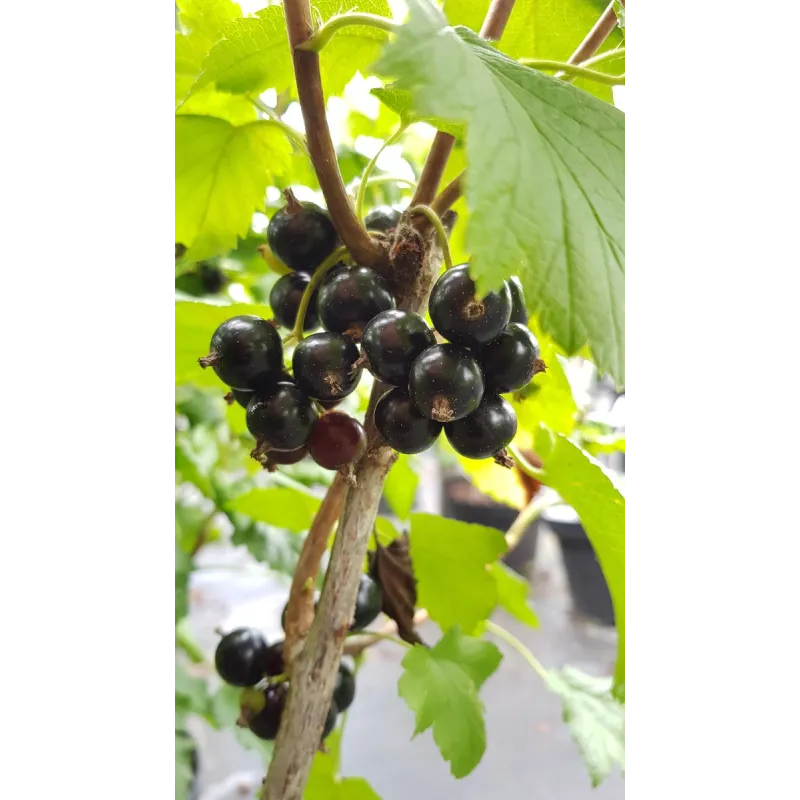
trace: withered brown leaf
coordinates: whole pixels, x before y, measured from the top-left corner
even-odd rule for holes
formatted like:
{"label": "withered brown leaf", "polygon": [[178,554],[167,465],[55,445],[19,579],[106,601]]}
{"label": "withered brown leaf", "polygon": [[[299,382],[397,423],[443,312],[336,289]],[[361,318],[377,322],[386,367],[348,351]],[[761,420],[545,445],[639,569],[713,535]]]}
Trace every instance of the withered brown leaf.
{"label": "withered brown leaf", "polygon": [[397,537],[387,546],[382,546],[375,535],[376,550],[369,554],[369,574],[381,586],[383,599],[381,610],[397,624],[399,637],[411,644],[425,644],[414,630],[414,618],[417,595],[416,584],[410,554],[408,533]]}

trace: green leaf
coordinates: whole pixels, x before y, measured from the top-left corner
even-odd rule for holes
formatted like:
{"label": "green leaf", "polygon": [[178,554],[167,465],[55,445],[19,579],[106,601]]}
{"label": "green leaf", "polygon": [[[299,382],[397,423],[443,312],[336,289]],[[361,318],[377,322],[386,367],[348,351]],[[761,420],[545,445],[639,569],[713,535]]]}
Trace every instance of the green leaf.
{"label": "green leaf", "polygon": [[176,499],[175,510],[176,537],[182,550],[187,553],[191,553],[196,544],[201,532],[209,522],[209,513],[197,505],[189,505]]}
{"label": "green leaf", "polygon": [[478,697],[478,688],[497,668],[502,658],[500,651],[491,643],[463,636],[457,628],[453,628],[430,650],[416,644],[405,656],[402,663],[404,671],[398,682],[398,690],[416,716],[415,736],[432,727],[434,740],[455,777],[462,778],[471,772],[481,760],[486,746],[483,706]]}
{"label": "green leaf", "polygon": [[[375,521],[375,527],[378,540],[381,546],[386,547],[396,538],[400,535],[391,520],[385,517],[378,516]],[[375,541],[371,535],[367,548],[371,551],[375,549]]]}
{"label": "green leaf", "polygon": [[230,92],[257,95],[270,87],[281,93],[293,83],[293,70],[282,6],[270,6],[258,12],[257,16],[234,20],[224,28],[224,38],[213,47],[203,62],[200,75],[192,88],[192,92],[209,85],[215,85],[218,89]]}
{"label": "green leaf", "polygon": [[[607,5],[606,0],[517,0],[499,43],[499,50],[515,60],[522,58],[537,58],[561,61],[567,61],[597,21]],[[491,0],[445,0],[443,10],[451,25],[462,25],[478,32],[489,6]],[[611,87],[586,80],[575,83],[608,102],[612,101]],[[619,31],[613,31],[602,46],[601,51],[617,47],[623,39]],[[602,70],[617,73],[613,70],[607,70],[604,63]]]}
{"label": "green leaf", "polygon": [[619,637],[617,662],[615,672],[615,694],[622,700],[624,690],[625,672],[625,498],[605,472],[602,466],[563,435],[555,435],[543,429],[536,435],[535,448],[544,463],[544,483],[557,491],[561,498],[575,510],[592,545],[608,585],[613,604]]}
{"label": "green leaf", "polygon": [[503,55],[465,28],[450,29],[441,13],[426,0],[409,0],[411,19],[385,49],[376,71],[396,78],[397,88],[412,92],[414,112],[467,122],[466,147],[468,166],[465,194],[471,212],[466,244],[472,255],[472,272],[481,291],[496,289],[502,279],[519,274],[531,311],[539,313],[542,326],[569,355],[575,353],[588,341],[600,371],[610,373],[620,386],[624,384],[624,115],[616,108],[563,81],[521,65]]}
{"label": "green leaf", "polygon": [[232,500],[228,505],[231,510],[244,514],[256,521],[297,532],[305,531],[309,529],[320,505],[320,499],[308,493],[286,487],[273,487],[269,488],[256,488]]}
{"label": "green leaf", "polygon": [[[352,25],[339,30],[329,42],[320,54],[320,68],[322,83],[326,95],[341,94],[347,84],[359,70],[364,76],[369,75],[371,66],[379,56],[383,43],[389,38],[386,32],[370,26]],[[347,12],[369,13],[391,18],[392,14],[389,4],[386,0],[358,0],[358,2],[344,3],[340,0],[317,0],[311,4],[324,21],[335,15]]]}
{"label": "green leaf", "polygon": [[614,0],[614,10],[618,20],[618,24],[620,28],[624,31],[625,25],[625,8],[621,1],[622,0]]}
{"label": "green leaf", "polygon": [[181,23],[192,32],[193,36],[214,43],[220,36],[222,30],[228,22],[242,16],[241,6],[231,0],[180,0],[177,4],[181,11],[180,16]]}
{"label": "green leaf", "polygon": [[263,208],[266,188],[272,178],[283,173],[290,163],[291,146],[283,133],[267,120],[235,126],[225,120],[206,116],[180,115],[175,118],[176,204],[176,240],[190,248],[184,258],[198,260],[217,255],[233,248],[238,237],[244,237],[249,230],[254,211]]}
{"label": "green leaf", "polygon": [[408,456],[401,454],[389,473],[384,486],[384,494],[394,514],[401,519],[407,519],[412,509],[416,494],[419,478],[412,467]]}
{"label": "green leaf", "polygon": [[184,102],[176,113],[182,115],[197,115],[214,117],[225,120],[233,125],[243,125],[257,119],[257,112],[255,106],[245,97],[224,92],[216,91],[211,88],[206,88],[194,93]]}
{"label": "green leaf", "polygon": [[529,327],[536,337],[540,347],[541,357],[547,366],[547,372],[536,375],[532,382],[536,389],[533,394],[524,393],[524,399],[518,399],[514,394],[509,399],[518,417],[518,438],[514,441],[518,446],[527,447],[532,446],[532,436],[541,424],[555,432],[569,434],[574,430],[578,409],[572,393],[572,389],[561,361],[562,354],[551,337],[542,331],[535,318],[529,321]]}
{"label": "green leaf", "polygon": [[339,778],[339,770],[342,727],[338,726],[326,740],[327,753],[317,751],[315,755],[308,781],[303,796],[303,800],[381,800],[364,778]]}
{"label": "green leaf", "polygon": [[181,548],[180,543],[176,541],[175,570],[175,620],[176,624],[188,614],[189,607],[188,594],[189,576],[192,569],[192,561],[190,556]]}
{"label": "green leaf", "polygon": [[179,474],[182,481],[191,483],[201,491],[205,496],[214,499],[214,490],[210,477],[211,470],[218,460],[218,454],[217,441],[208,429],[197,426],[184,433],[176,435],[175,450],[175,469]]}
{"label": "green leaf", "polygon": [[610,773],[617,763],[624,773],[624,707],[615,701],[610,692],[611,680],[591,677],[569,666],[559,671],[549,671],[546,685],[561,697],[564,721],[568,726],[588,768],[593,786],[598,786]]}
{"label": "green leaf", "polygon": [[467,632],[474,630],[476,625],[490,615],[498,600],[496,579],[485,568],[506,551],[506,545],[503,533],[493,528],[451,520],[428,514],[411,514],[410,552],[417,584],[418,606],[426,609],[430,617],[444,629],[459,625]]}
{"label": "green leaf", "polygon": [[535,628],[539,626],[538,618],[528,603],[530,588],[528,582],[500,562],[496,562],[489,567],[491,573],[497,582],[498,603],[510,614],[521,622]]}
{"label": "green leaf", "polygon": [[260,739],[248,729],[237,726],[236,721],[240,715],[240,698],[242,689],[224,684],[211,699],[211,706],[213,717],[220,727],[231,730],[241,746],[247,749],[256,751],[267,764],[271,758],[274,742]]}
{"label": "green leaf", "polygon": [[390,85],[383,87],[375,88],[370,91],[375,96],[387,107],[399,115],[404,122],[409,123],[417,121],[423,121],[435,127],[442,132],[449,133],[457,139],[463,139],[465,131],[464,123],[454,122],[433,116],[420,117],[412,111],[412,96],[410,92],[397,89]]}
{"label": "green leaf", "polygon": [[189,796],[189,789],[193,780],[192,757],[194,750],[194,742],[180,730],[176,730],[175,737],[175,768],[176,800],[187,800]]}
{"label": "green leaf", "polygon": [[202,716],[207,716],[211,713],[212,703],[205,680],[189,675],[182,665],[175,663],[175,686],[176,706]]}
{"label": "green leaf", "polygon": [[215,305],[199,302],[177,302],[175,306],[175,380],[176,384],[192,383],[196,385],[213,387],[220,391],[220,398],[228,391],[211,369],[202,369],[198,363],[198,358],[208,354],[212,335],[220,324],[231,317],[239,315],[255,315],[268,318],[272,316],[269,307],[247,304]]}

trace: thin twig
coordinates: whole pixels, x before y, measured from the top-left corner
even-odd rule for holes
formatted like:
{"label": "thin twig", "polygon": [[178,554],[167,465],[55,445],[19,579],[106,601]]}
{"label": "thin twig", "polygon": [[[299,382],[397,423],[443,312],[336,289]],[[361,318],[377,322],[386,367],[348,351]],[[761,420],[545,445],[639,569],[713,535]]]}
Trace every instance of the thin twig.
{"label": "thin twig", "polygon": [[292,52],[298,95],[305,125],[307,146],[327,207],[340,238],[358,263],[369,266],[379,263],[384,254],[377,242],[370,237],[357,218],[349,199],[338,167],[336,154],[327,121],[324,95],[321,80],[318,54],[295,49],[313,34],[312,20],[309,0],[286,0],[284,6],[289,42]]}
{"label": "thin twig", "polygon": [[436,198],[431,205],[432,210],[440,217],[458,200],[463,191],[463,179],[466,171],[462,171],[455,179],[448,184]]}
{"label": "thin twig", "polygon": [[614,9],[614,4],[612,0],[591,30],[566,62],[570,64],[579,64],[594,56],[617,25],[618,21]]}
{"label": "thin twig", "polygon": [[[358,656],[369,647],[381,641],[387,636],[392,636],[397,633],[398,629],[397,622],[390,620],[377,631],[371,632],[367,632],[355,636],[351,636],[346,639],[343,652],[347,655]],[[418,609],[414,616],[414,627],[416,627],[429,619],[426,609]]]}
{"label": "thin twig", "polygon": [[302,646],[314,617],[313,599],[316,580],[321,560],[324,554],[331,531],[340,514],[348,488],[347,482],[338,472],[323,501],[304,542],[294,574],[287,608],[284,647],[284,656],[289,667],[295,656]]}

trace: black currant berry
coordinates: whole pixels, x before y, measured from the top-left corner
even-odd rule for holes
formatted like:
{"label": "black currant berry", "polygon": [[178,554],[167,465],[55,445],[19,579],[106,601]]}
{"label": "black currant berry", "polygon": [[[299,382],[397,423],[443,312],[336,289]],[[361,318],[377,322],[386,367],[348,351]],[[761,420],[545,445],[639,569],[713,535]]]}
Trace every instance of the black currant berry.
{"label": "black currant berry", "polygon": [[388,206],[381,206],[372,210],[364,217],[364,224],[366,229],[374,231],[389,232],[396,228],[401,216],[401,212]]}
{"label": "black currant berry", "polygon": [[[312,279],[305,273],[292,272],[279,278],[270,291],[269,300],[275,320],[285,328],[293,329],[304,292]],[[316,310],[316,293],[312,297],[305,315],[303,330],[310,330],[319,326],[318,316]]]}
{"label": "black currant berry", "polygon": [[342,412],[333,411],[322,415],[312,426],[307,445],[310,456],[316,463],[324,468],[334,470],[359,460],[366,452],[367,442],[366,432],[360,422]]}
{"label": "black currant berry", "polygon": [[282,715],[286,702],[289,687],[287,681],[278,684],[268,686],[264,693],[264,700],[263,707],[255,713],[246,714],[249,729],[258,737],[265,740],[274,740],[278,732]]}
{"label": "black currant berry", "polygon": [[197,273],[201,281],[206,294],[215,294],[221,291],[227,283],[227,279],[222,271],[215,265],[205,262],[201,262],[197,267]]}
{"label": "black currant berry", "polygon": [[356,600],[353,620],[350,626],[350,631],[353,632],[362,630],[376,619],[381,610],[383,600],[381,587],[369,575],[361,574]]}
{"label": "black currant berry", "polygon": [[424,350],[436,344],[435,336],[423,318],[419,315],[409,311],[393,309],[379,314],[365,326],[361,341],[362,348],[369,361],[370,368],[374,376],[380,380],[396,386],[406,387],[412,364]]}
{"label": "black currant berry", "polygon": [[512,309],[510,321],[526,326],[528,325],[529,317],[529,313],[526,307],[524,292],[521,283],[517,277],[511,277],[507,282],[511,296],[512,302]]}
{"label": "black currant berry", "polygon": [[429,312],[435,328],[447,341],[467,346],[486,343],[497,337],[509,322],[512,305],[510,290],[505,282],[500,291],[490,293],[479,300],[476,296],[476,287],[468,272],[468,264],[463,264],[448,270],[441,275],[432,289],[429,304]]}
{"label": "black currant berry", "polygon": [[225,395],[224,398],[227,404],[231,405],[235,402],[246,409],[250,402],[255,396],[255,392],[252,390],[247,390],[233,389]]}
{"label": "black currant berry", "polygon": [[269,677],[273,677],[281,675],[285,673],[285,663],[283,653],[284,640],[281,639],[268,647],[263,662],[263,674]]}
{"label": "black currant berry", "polygon": [[274,326],[259,317],[248,315],[242,315],[228,319],[217,328],[211,339],[209,355],[198,360],[203,369],[211,365],[219,378],[229,386],[241,389],[254,389],[272,375],[279,373],[282,368],[282,346],[280,337]]}
{"label": "black currant berry", "polygon": [[267,231],[268,244],[273,253],[292,270],[311,273],[334,251],[337,240],[337,234],[328,212],[312,202],[298,202],[291,190],[285,190],[287,205],[274,214],[269,223]]}
{"label": "black currant berry", "polygon": [[518,323],[510,323],[498,338],[481,348],[479,358],[484,375],[486,392],[499,394],[512,392],[528,384],[535,374],[540,352],[536,339],[528,328]]}
{"label": "black currant berry", "polygon": [[419,453],[429,448],[435,442],[442,430],[442,424],[421,414],[412,403],[408,395],[401,388],[395,388],[382,396],[375,408],[374,419],[377,429],[386,442],[397,452],[408,454]]}
{"label": "black currant berry", "polygon": [[463,348],[450,343],[429,348],[421,354],[413,364],[409,379],[409,395],[417,410],[428,418],[445,423],[457,420],[476,410],[484,394],[484,381],[482,372],[476,360]]}
{"label": "black currant berry", "polygon": [[336,725],[339,711],[335,702],[332,702],[327,716],[325,721],[321,738],[323,741],[333,731]]}
{"label": "black currant berry", "polygon": [[299,343],[293,354],[293,373],[298,386],[311,397],[321,400],[338,400],[350,394],[357,387],[363,371],[363,367],[353,368],[359,358],[359,350],[351,338],[341,333],[324,332],[311,335]]}
{"label": "black currant berry", "polygon": [[327,330],[359,336],[368,322],[380,312],[395,308],[395,300],[383,278],[369,268],[359,266],[338,270],[326,276],[319,291],[317,307],[322,326]]}
{"label": "black currant berry", "polygon": [[286,451],[271,450],[267,452],[266,460],[264,462],[264,468],[271,472],[275,472],[278,465],[292,465],[300,462],[308,455],[308,451],[306,447],[301,447],[296,450]]}
{"label": "black currant berry", "polygon": [[241,687],[253,686],[263,678],[268,659],[268,644],[262,633],[252,628],[239,628],[222,637],[215,650],[215,664],[217,672],[224,681],[231,685]]}
{"label": "black currant berry", "polygon": [[346,664],[340,663],[336,679],[333,695],[333,700],[340,712],[346,711],[350,706],[354,700],[356,688],[355,677],[353,673]]}
{"label": "black currant berry", "polygon": [[253,400],[247,408],[246,419],[247,428],[260,444],[265,444],[268,449],[292,451],[305,446],[312,425],[316,417],[316,413],[308,396],[295,385],[281,382]]}
{"label": "black currant berry", "polygon": [[475,412],[455,422],[445,425],[445,435],[452,446],[459,454],[472,459],[484,459],[495,455],[512,441],[517,431],[517,417],[511,405],[503,398],[497,395],[487,394]]}

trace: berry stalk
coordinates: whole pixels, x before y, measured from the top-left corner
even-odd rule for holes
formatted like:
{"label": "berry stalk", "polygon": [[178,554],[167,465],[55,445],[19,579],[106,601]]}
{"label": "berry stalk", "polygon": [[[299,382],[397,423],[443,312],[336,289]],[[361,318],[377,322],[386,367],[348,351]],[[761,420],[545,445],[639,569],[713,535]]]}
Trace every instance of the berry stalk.
{"label": "berry stalk", "polygon": [[327,273],[343,258],[347,256],[348,252],[347,248],[343,246],[334,251],[317,269],[312,276],[310,281],[305,290],[297,314],[294,328],[292,332],[284,341],[293,340],[298,342],[303,340],[305,319],[311,299]]}

